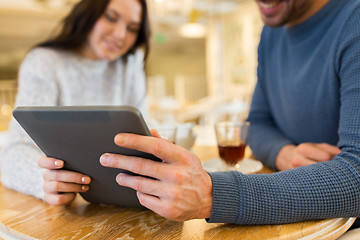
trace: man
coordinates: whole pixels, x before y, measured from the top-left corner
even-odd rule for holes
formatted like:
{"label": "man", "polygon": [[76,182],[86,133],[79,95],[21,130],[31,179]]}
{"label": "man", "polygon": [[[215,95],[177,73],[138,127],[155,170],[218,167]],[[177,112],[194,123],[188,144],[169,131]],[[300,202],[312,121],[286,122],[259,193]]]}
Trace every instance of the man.
{"label": "man", "polygon": [[[340,102],[339,95],[339,79],[335,75],[336,57],[328,58],[331,48],[335,51],[338,43],[332,39],[334,33],[343,34],[338,30],[341,25],[329,16],[323,17],[328,8],[337,3],[329,3],[329,0],[322,0],[280,1],[276,0],[263,2],[258,0],[259,7],[263,21],[267,26],[274,27],[286,26],[276,29],[264,28],[259,49],[258,84],[254,93],[250,117],[249,119],[253,125],[250,143],[256,156],[273,169],[285,170],[318,162],[331,160],[334,156],[340,153],[340,149],[335,146],[338,142],[339,106]],[[340,6],[337,11],[328,11],[333,17],[345,22],[342,15],[337,12],[343,8]]]}
{"label": "man", "polygon": [[125,169],[143,175],[152,177],[159,180],[124,174],[119,174],[116,180],[119,184],[135,189],[141,204],[166,218],[179,221],[197,218],[207,218],[209,222],[220,222],[240,224],[280,224],[315,219],[322,219],[340,217],[356,217],[360,215],[360,44],[360,0],[257,0],[265,24],[259,48],[258,82],[254,94],[249,119],[251,123],[249,143],[255,155],[269,166],[281,170],[290,169],[273,174],[244,175],[238,172],[227,172],[205,173],[199,160],[194,154],[161,138],[156,131],[152,132],[154,137],[147,137],[128,134],[120,134],[115,137],[116,144],[122,147],[131,148],[151,153],[162,159],[162,163],[131,157],[104,153],[99,162],[104,166]]}

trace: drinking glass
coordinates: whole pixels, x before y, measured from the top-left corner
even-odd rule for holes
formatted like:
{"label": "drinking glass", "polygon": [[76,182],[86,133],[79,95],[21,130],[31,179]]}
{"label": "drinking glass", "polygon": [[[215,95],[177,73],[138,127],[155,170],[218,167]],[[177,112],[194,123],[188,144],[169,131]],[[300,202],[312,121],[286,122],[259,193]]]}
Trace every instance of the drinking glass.
{"label": "drinking glass", "polygon": [[215,124],[215,130],[218,148],[220,157],[226,164],[228,168],[235,167],[239,167],[238,163],[244,158],[247,139],[249,127],[250,126],[249,122],[219,122]]}

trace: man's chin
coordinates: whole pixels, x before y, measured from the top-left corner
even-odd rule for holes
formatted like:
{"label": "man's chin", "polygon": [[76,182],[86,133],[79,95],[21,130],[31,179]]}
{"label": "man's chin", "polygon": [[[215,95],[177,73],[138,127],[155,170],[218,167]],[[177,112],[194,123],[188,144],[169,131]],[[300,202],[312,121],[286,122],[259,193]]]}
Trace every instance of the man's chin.
{"label": "man's chin", "polygon": [[262,19],[265,25],[269,27],[273,27],[274,28],[284,26],[286,23],[286,21],[280,17],[268,17],[262,16]]}

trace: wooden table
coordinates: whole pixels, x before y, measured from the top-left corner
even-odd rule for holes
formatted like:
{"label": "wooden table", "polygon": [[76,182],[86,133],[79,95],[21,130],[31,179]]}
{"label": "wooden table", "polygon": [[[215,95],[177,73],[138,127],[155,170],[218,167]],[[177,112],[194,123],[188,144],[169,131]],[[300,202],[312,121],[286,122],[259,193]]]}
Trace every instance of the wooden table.
{"label": "wooden table", "polygon": [[[69,206],[51,206],[39,200],[8,189],[0,185],[0,237],[7,239],[112,239],[154,239],[158,240],[193,239],[306,239],[336,239],[341,235],[351,226],[355,219],[351,218],[347,219],[343,218],[317,221],[309,221],[291,224],[281,225],[249,226],[240,226],[228,224],[207,224],[204,219],[181,222],[176,222],[168,220],[150,211],[89,204],[79,197]],[[195,147],[195,151],[203,161],[217,155],[216,148]],[[263,169],[263,173],[272,172],[268,169]]]}

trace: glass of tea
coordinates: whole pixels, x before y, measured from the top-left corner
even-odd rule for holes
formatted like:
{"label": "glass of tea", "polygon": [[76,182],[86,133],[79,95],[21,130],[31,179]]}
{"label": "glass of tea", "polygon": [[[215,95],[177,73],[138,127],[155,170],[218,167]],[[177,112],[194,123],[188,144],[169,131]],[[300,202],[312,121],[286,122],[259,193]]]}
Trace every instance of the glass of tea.
{"label": "glass of tea", "polygon": [[247,138],[249,127],[250,126],[249,122],[219,122],[215,124],[215,130],[220,158],[225,162],[228,167],[235,167],[244,158]]}

